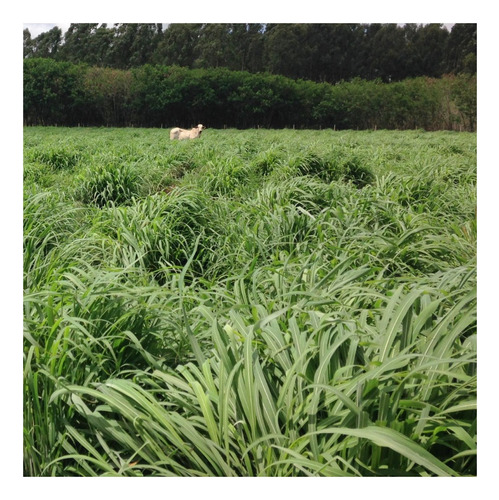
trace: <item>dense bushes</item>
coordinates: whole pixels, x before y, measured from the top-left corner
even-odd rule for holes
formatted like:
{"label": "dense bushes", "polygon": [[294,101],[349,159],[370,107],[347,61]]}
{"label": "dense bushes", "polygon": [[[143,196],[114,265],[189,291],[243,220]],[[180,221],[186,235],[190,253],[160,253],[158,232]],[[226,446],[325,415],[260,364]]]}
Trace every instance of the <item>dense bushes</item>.
{"label": "dense bushes", "polygon": [[64,62],[57,63],[52,60],[38,58],[24,63],[24,84],[23,88],[24,98],[24,121],[29,124],[51,125],[64,123],[69,124],[75,123],[72,117],[80,115],[89,97],[83,84],[85,70],[84,66],[76,66],[70,63]]}
{"label": "dense bushes", "polygon": [[474,130],[476,123],[476,76],[450,76],[440,79],[422,77],[388,84],[358,79],[333,85],[302,80],[294,80],[278,75],[256,74],[219,68],[190,70],[185,68],[146,65],[127,71],[108,68],[99,68],[35,58],[24,60],[24,122],[29,125],[83,125],[165,127],[177,124],[188,127],[201,121],[210,128],[251,128],[256,127],[275,128],[408,129],[420,128],[428,130],[447,129]]}

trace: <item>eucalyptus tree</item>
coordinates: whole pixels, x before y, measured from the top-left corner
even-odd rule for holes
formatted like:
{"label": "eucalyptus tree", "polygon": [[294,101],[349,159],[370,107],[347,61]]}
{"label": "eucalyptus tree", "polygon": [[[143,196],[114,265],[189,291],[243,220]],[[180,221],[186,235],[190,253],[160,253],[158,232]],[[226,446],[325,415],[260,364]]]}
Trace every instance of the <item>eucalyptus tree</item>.
{"label": "eucalyptus tree", "polygon": [[267,25],[265,33],[264,50],[264,68],[268,71],[275,74],[279,74],[293,78],[308,78],[312,53],[308,44],[304,43],[309,32],[309,27],[305,24],[277,24]]}
{"label": "eucalyptus tree", "polygon": [[228,47],[229,51],[229,55],[228,65],[230,69],[254,72],[258,72],[262,70],[263,41],[263,25],[259,23],[233,23],[228,26],[229,39],[229,43]]}
{"label": "eucalyptus tree", "polygon": [[173,65],[188,67],[192,67],[194,59],[194,55],[199,36],[199,31],[202,24],[176,23],[174,24],[169,24],[167,28],[159,35],[158,43],[152,57],[152,62],[156,64]]}
{"label": "eucalyptus tree", "polygon": [[406,47],[404,29],[396,24],[390,23],[376,27],[373,36],[369,36],[369,57],[372,63],[371,70],[371,77],[380,78],[384,81],[389,82],[393,80],[400,80],[404,78],[407,73],[407,60],[405,50]]}
{"label": "eucalyptus tree", "polygon": [[434,23],[423,25],[406,24],[404,27],[406,41],[407,65],[407,72],[406,77],[421,76],[440,77],[444,71],[445,49],[449,33],[442,24]]}
{"label": "eucalyptus tree", "polygon": [[66,61],[77,63],[82,62],[87,62],[93,65],[96,61],[92,40],[99,24],[97,23],[72,23],[64,35],[64,45],[61,51],[61,58]]}
{"label": "eucalyptus tree", "polygon": [[463,72],[475,74],[477,69],[477,25],[469,23],[463,24],[458,22],[453,27],[448,39],[447,48],[447,62],[446,71],[456,73]]}
{"label": "eucalyptus tree", "polygon": [[32,40],[28,30],[24,30],[24,53],[25,57],[27,56],[50,58],[56,58],[61,47],[62,35],[62,30],[56,26],[48,31],[42,33]]}
{"label": "eucalyptus tree", "polygon": [[162,25],[158,23],[141,24],[135,23],[120,23],[114,25],[114,34],[108,56],[109,65],[116,68],[127,69],[149,63],[159,41],[159,36],[162,31]]}
{"label": "eucalyptus tree", "polygon": [[207,68],[228,67],[230,58],[230,29],[227,24],[217,23],[209,23],[202,25],[199,31],[197,43],[195,49],[195,56],[194,67]]}
{"label": "eucalyptus tree", "polygon": [[28,28],[23,29],[23,57],[25,58],[29,57],[33,55],[33,40],[31,36],[31,34]]}

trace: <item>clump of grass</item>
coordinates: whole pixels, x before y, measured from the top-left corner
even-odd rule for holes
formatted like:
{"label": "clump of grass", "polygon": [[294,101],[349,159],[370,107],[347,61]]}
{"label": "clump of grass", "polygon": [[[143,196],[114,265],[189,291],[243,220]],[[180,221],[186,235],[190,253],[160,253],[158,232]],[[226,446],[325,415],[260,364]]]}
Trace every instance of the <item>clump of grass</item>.
{"label": "clump of grass", "polygon": [[160,193],[141,199],[135,199],[127,206],[111,206],[101,212],[99,220],[100,231],[114,242],[114,264],[120,267],[135,266],[152,275],[163,283],[164,272],[183,267],[194,250],[197,237],[201,236],[201,244],[191,269],[201,274],[207,270],[217,251],[216,235],[220,224],[213,209],[213,202],[200,190],[180,188],[173,188],[167,193]]}
{"label": "clump of grass", "polygon": [[293,156],[290,162],[291,172],[295,171],[300,175],[315,176],[328,183],[339,180],[348,182],[352,182],[355,186],[360,188],[374,181],[374,175],[371,169],[363,163],[363,159],[354,152],[345,148],[336,148],[328,153],[324,152],[320,154],[312,150],[301,152],[300,154]]}
{"label": "clump of grass", "polygon": [[312,151],[305,151],[293,157],[290,161],[291,168],[296,171],[299,175],[316,176],[327,182],[332,180],[336,180],[339,176],[339,172],[335,172],[335,166],[324,156],[322,156]]}
{"label": "clump of grass", "polygon": [[[174,370],[164,369],[149,373],[135,372],[135,379],[114,379],[91,386],[66,386],[52,396],[61,405],[71,404],[87,425],[70,431],[65,444],[68,454],[57,459],[59,468],[72,463],[75,450],[83,448],[73,473],[87,475],[91,459],[100,475],[253,476],[361,476],[365,475],[452,476],[468,473],[474,464],[476,427],[474,394],[468,392],[476,376],[470,348],[454,341],[470,336],[476,321],[473,311],[474,294],[455,290],[456,306],[436,290],[400,287],[389,296],[378,295],[377,306],[367,315],[353,303],[345,303],[341,298],[349,296],[363,274],[338,265],[305,296],[288,294],[289,305],[272,313],[262,304],[253,304],[251,317],[241,308],[230,310],[223,324],[206,308],[203,313],[211,320],[212,351],[203,355],[195,336],[189,335],[197,359]],[[318,314],[312,304],[337,302],[336,314]],[[348,319],[352,310],[356,311],[357,322]],[[445,461],[437,457],[444,448]],[[449,387],[444,396],[439,389]]]}
{"label": "clump of grass", "polygon": [[275,148],[271,148],[256,155],[252,162],[252,167],[257,175],[265,177],[272,173],[273,171],[281,165],[284,160],[284,156],[282,152]]}
{"label": "clump of grass", "polygon": [[203,168],[200,176],[197,176],[195,182],[204,192],[217,196],[236,196],[245,191],[251,180],[250,168],[238,156],[230,156],[208,161]]}
{"label": "clump of grass", "polygon": [[75,192],[75,198],[86,204],[102,207],[111,204],[126,204],[131,202],[133,198],[140,193],[140,179],[135,169],[128,164],[108,164],[104,165],[96,165],[88,169],[82,174]]}
{"label": "clump of grass", "polygon": [[25,162],[23,168],[23,182],[27,184],[35,184],[41,187],[49,187],[53,182],[53,172],[51,167],[46,164],[37,162]]}
{"label": "clump of grass", "polygon": [[60,193],[47,191],[35,192],[26,187],[24,195],[23,220],[23,232],[24,290],[35,290],[51,282],[54,278],[53,274],[57,269],[66,268],[71,260],[64,257],[64,251],[68,242],[72,241],[85,231],[85,211],[75,206],[68,197]]}
{"label": "clump of grass", "polygon": [[168,171],[168,175],[177,180],[182,178],[186,174],[196,169],[198,165],[196,163],[191,152],[181,150],[177,151],[174,151],[168,155],[161,158],[160,165]]}
{"label": "clump of grass", "polygon": [[30,149],[27,155],[29,161],[39,162],[50,166],[56,170],[70,169],[76,166],[83,157],[82,152],[73,146],[58,146],[54,145],[48,148],[44,147],[39,147]]}
{"label": "clump of grass", "polygon": [[359,157],[354,156],[344,161],[342,165],[343,174],[343,178],[347,181],[352,182],[356,187],[361,188],[367,185],[372,184],[375,179],[375,177],[371,169],[365,165]]}

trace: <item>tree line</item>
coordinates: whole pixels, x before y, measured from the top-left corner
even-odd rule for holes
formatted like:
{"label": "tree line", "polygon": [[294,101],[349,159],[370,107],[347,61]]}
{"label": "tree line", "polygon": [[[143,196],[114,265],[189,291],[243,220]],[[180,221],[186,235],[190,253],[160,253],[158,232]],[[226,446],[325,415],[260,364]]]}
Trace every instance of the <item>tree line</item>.
{"label": "tree line", "polygon": [[63,34],[60,28],[55,27],[33,39],[28,29],[24,29],[24,58],[48,58],[59,61],[125,70],[146,65],[179,66],[191,69],[224,68],[235,71],[260,72],[313,81],[335,83],[357,78],[390,82],[423,76],[438,78],[446,74],[476,74],[476,24],[455,24],[450,31],[442,24],[275,24],[242,23],[174,24],[164,25],[160,23],[141,24],[121,23],[112,25],[93,23],[74,24]]}
{"label": "tree line", "polygon": [[476,75],[465,74],[445,76],[441,78],[417,77],[391,83],[358,78],[335,84],[290,78],[280,75],[234,71],[224,68],[190,69],[184,67],[146,64],[126,70],[60,61],[48,58],[26,58],[24,62],[24,121],[26,125],[107,126],[168,127],[175,125],[187,128],[201,122],[208,127],[217,128],[231,127],[240,128],[264,127],[271,128],[395,129],[456,130],[476,130]]}

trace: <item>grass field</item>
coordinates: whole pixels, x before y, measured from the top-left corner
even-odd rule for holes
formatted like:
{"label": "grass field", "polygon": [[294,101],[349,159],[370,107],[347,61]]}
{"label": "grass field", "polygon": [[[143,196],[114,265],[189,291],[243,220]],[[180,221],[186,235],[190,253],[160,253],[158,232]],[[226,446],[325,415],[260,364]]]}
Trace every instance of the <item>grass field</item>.
{"label": "grass field", "polygon": [[206,130],[198,141],[169,142],[167,129],[39,128],[24,129],[24,475],[37,476],[476,476],[476,266],[476,134],[443,132],[389,131]]}

